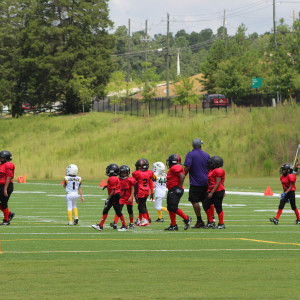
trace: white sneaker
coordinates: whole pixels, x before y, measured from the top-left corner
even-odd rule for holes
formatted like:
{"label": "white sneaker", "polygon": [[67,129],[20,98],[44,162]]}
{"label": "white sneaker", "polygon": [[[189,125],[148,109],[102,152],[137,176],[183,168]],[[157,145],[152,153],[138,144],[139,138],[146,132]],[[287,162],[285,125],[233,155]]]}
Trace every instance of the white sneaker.
{"label": "white sneaker", "polygon": [[122,227],[117,230],[119,231],[128,231],[128,230],[127,226],[122,225]]}
{"label": "white sneaker", "polygon": [[70,221],[69,220],[68,225],[74,225],[73,221]]}
{"label": "white sneaker", "polygon": [[92,225],[92,229],[93,228],[99,231],[103,231],[103,227],[102,227],[98,224],[94,225]]}

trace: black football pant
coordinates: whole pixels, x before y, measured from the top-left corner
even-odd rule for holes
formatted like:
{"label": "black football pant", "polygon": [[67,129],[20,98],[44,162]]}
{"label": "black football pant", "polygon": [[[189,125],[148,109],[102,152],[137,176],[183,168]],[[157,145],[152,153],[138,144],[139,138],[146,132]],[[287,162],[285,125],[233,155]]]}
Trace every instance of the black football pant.
{"label": "black football pant", "polygon": [[286,194],[286,195],[282,200],[281,198],[280,203],[278,209],[284,210],[283,209],[284,207],[288,200],[289,200],[292,210],[296,211],[294,210],[297,208],[296,205],[295,195],[295,191],[290,191],[290,192]]}
{"label": "black football pant", "polygon": [[206,197],[205,202],[204,200],[203,207],[206,212],[210,207],[213,204],[215,207],[215,209],[218,215],[219,214],[221,213],[223,209],[222,208],[222,202],[224,197],[225,191],[226,190],[222,190],[222,191],[215,192],[211,198]]}
{"label": "black football pant", "polygon": [[121,207],[120,209],[119,199],[121,198],[120,193],[116,193],[118,194],[113,195],[111,199],[110,200],[106,200],[105,205],[103,211],[103,215],[107,215],[109,211],[111,208],[112,207],[114,208],[116,215],[120,218],[122,216]]}
{"label": "black football pant", "polygon": [[6,197],[4,194],[4,185],[0,185],[0,203],[1,209],[6,209],[8,205],[8,201],[14,189],[14,187],[13,183],[10,182],[8,186],[7,191],[8,196]]}

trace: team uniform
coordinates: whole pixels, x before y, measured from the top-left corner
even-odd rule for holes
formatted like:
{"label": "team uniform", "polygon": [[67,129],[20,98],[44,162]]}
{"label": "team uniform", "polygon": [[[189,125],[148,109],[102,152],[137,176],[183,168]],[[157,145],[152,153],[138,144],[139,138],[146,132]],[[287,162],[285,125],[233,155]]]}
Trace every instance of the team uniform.
{"label": "team uniform", "polygon": [[[77,207],[78,193],[78,189],[81,187],[82,181],[81,177],[77,176],[65,176],[64,181],[64,185],[66,189],[66,194],[67,192],[66,198],[68,213],[69,225],[78,224],[78,211]],[[72,222],[72,210],[74,213],[74,222]]]}
{"label": "team uniform", "polygon": [[121,207],[120,206],[119,201],[121,197],[120,192],[120,181],[117,175],[119,175],[119,169],[118,165],[114,164],[110,164],[106,169],[106,174],[109,176],[107,184],[108,195],[108,199],[106,200],[104,208],[102,214],[102,218],[100,224],[92,225],[93,228],[102,232],[104,223],[108,215],[109,210],[113,207],[115,211],[115,214],[120,218],[122,222],[122,227],[118,230],[121,231],[127,231],[128,229],[123,215],[121,211]]}
{"label": "team uniform", "polygon": [[[222,208],[222,204],[225,193],[224,180],[225,182],[225,171],[221,167],[223,166],[223,162],[222,158],[218,156],[215,156],[210,159],[208,163],[211,167],[208,173],[208,189],[206,198],[203,204],[203,208],[204,208],[207,214],[208,218],[208,223],[205,228],[225,229],[224,220],[223,222],[224,216],[223,210]],[[213,218],[213,210],[210,209],[213,204],[219,219],[219,223],[216,227]]]}
{"label": "team uniform", "polygon": [[179,202],[184,192],[183,186],[180,186],[181,178],[183,178],[182,183],[184,179],[185,175],[183,168],[180,164],[181,160],[177,154],[171,154],[167,160],[167,164],[170,168],[167,174],[167,181],[166,186],[168,190],[167,199],[167,208],[169,212],[171,223],[169,227],[164,230],[177,231],[178,227],[176,221],[176,215],[178,215],[184,220],[185,224],[185,231],[189,228],[192,219],[186,215],[184,213],[178,206]]}
{"label": "team uniform", "polygon": [[[125,204],[126,205],[128,214],[129,214],[129,221],[130,219],[129,229],[133,229],[134,228],[133,221],[133,201],[129,202],[129,198],[131,197],[132,186],[134,188],[136,181],[133,177],[128,177],[124,179],[123,180],[120,176],[120,193],[121,197],[119,201],[121,212],[123,208]],[[117,227],[117,225],[119,217],[115,214],[114,223],[111,223],[111,228],[112,226],[115,230]]]}
{"label": "team uniform", "polygon": [[[5,150],[0,152],[1,163],[0,166],[0,209],[3,213],[4,217],[3,221],[0,225],[10,225],[10,221],[11,221],[15,214],[14,213],[9,211],[8,204],[9,199],[14,189],[14,186],[13,181],[15,168],[14,164],[9,161],[12,159],[11,153]],[[8,182],[8,178],[10,178],[9,180]]]}
{"label": "team uniform", "polygon": [[281,175],[280,179],[283,189],[283,193],[281,194],[281,198],[276,216],[275,218],[270,218],[270,221],[277,225],[279,221],[279,219],[281,215],[286,203],[290,202],[290,204],[292,209],[295,213],[297,219],[295,223],[297,225],[299,225],[300,223],[299,211],[296,205],[295,193],[296,189],[296,176],[293,172],[293,167],[289,164],[286,163],[282,165],[281,170]]}
{"label": "team uniform", "polygon": [[[153,180],[154,172],[151,170],[137,170],[132,173],[133,179],[134,177],[137,183],[137,192],[136,196],[138,204],[139,218],[139,222],[140,226],[149,226],[149,215],[147,211],[146,202],[149,195],[149,191],[151,190],[151,194],[153,194]],[[145,219],[143,223],[143,218]]]}
{"label": "team uniform", "polygon": [[161,174],[155,173],[153,178],[153,182],[155,182],[155,189],[154,187],[155,195],[155,208],[158,214],[158,219],[154,222],[162,222],[164,221],[162,217],[162,211],[168,212],[167,208],[162,206],[163,199],[165,198],[167,191],[166,183],[167,181],[166,175],[165,173]]}

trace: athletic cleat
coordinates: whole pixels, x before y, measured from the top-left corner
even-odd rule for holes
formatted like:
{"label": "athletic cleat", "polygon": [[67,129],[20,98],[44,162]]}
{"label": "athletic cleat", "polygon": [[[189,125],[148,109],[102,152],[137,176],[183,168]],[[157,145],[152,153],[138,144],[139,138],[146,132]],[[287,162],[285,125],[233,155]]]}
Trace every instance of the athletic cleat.
{"label": "athletic cleat", "polygon": [[78,219],[74,219],[74,225],[78,225]]}
{"label": "athletic cleat", "polygon": [[142,224],[139,224],[139,226],[150,226],[150,223],[145,220],[144,220]]}
{"label": "athletic cleat", "polygon": [[218,225],[213,227],[213,229],[225,229],[225,227],[224,223],[222,224],[218,223]]}
{"label": "athletic cleat", "polygon": [[213,222],[208,222],[206,226],[205,227],[206,229],[213,228],[215,227],[215,223]]}
{"label": "athletic cleat", "polygon": [[110,223],[110,227],[114,228],[112,229],[117,229],[117,224],[113,222],[114,223]]}
{"label": "athletic cleat", "polygon": [[204,228],[205,226],[205,224],[202,220],[201,222],[197,222],[192,228]]}
{"label": "athletic cleat", "polygon": [[4,218],[3,221],[0,225],[0,226],[5,225],[10,225],[10,221],[6,221]]}
{"label": "athletic cleat", "polygon": [[69,221],[68,224],[69,225],[71,226],[74,225],[73,221]]}
{"label": "athletic cleat", "polygon": [[171,225],[167,228],[163,230],[170,231],[178,231],[178,228],[177,224],[173,226]]}
{"label": "athletic cleat", "polygon": [[300,224],[300,220],[296,220],[295,225],[299,225]]}
{"label": "athletic cleat", "polygon": [[155,222],[164,222],[164,219],[162,218],[160,219],[159,217],[156,221],[155,219]]}
{"label": "athletic cleat", "polygon": [[132,223],[129,224],[129,229],[134,229],[134,224]]}
{"label": "athletic cleat", "polygon": [[127,226],[122,225],[120,228],[120,229],[117,230],[119,231],[128,231],[128,230]]}
{"label": "athletic cleat", "polygon": [[152,222],[151,218],[149,218],[148,221],[150,224]]}
{"label": "athletic cleat", "polygon": [[12,220],[15,215],[15,213],[11,212],[9,212],[9,222]]}
{"label": "athletic cleat", "polygon": [[101,224],[95,224],[97,225],[92,225],[92,229],[93,228],[99,231],[103,231],[103,227],[101,226],[99,225]]}
{"label": "athletic cleat", "polygon": [[269,219],[271,223],[272,221],[275,225],[279,225],[278,224],[279,221],[275,218],[270,218],[271,219]]}
{"label": "athletic cleat", "polygon": [[187,216],[188,218],[188,220],[184,220],[185,225],[184,230],[187,230],[190,226],[192,219],[191,217]]}
{"label": "athletic cleat", "polygon": [[140,223],[140,219],[138,217],[137,220],[135,222],[136,225],[139,225]]}

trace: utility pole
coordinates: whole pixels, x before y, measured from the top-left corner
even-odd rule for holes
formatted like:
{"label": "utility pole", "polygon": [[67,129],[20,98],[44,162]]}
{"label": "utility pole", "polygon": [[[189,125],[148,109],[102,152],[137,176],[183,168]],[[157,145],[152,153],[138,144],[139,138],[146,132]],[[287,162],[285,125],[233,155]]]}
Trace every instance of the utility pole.
{"label": "utility pole", "polygon": [[223,29],[222,33],[223,37],[223,40],[225,40],[225,12],[226,12],[224,8],[223,22]]}
{"label": "utility pole", "polygon": [[128,37],[127,54],[127,74],[126,80],[127,82],[126,95],[128,98],[129,92],[129,81],[130,65],[130,54],[129,56],[130,50],[130,18],[128,21]]}
{"label": "utility pole", "polygon": [[[275,4],[275,0],[273,0],[273,24],[274,40],[274,48],[275,54],[274,52],[275,58],[275,71],[276,69],[275,75],[276,80],[278,76],[277,71],[277,62],[276,53],[278,49],[277,46],[276,29],[276,17]],[[279,105],[279,101],[278,84],[277,87],[276,95],[277,99],[277,105]]]}
{"label": "utility pole", "polygon": [[166,44],[167,48],[167,64],[166,68],[167,67],[166,71],[167,89],[167,98],[169,98],[169,14],[167,14],[167,46]]}
{"label": "utility pole", "polygon": [[146,76],[145,79],[145,92],[147,92],[147,80],[148,82],[147,75],[147,59],[148,43],[148,39],[147,28],[148,22],[146,19],[145,24],[145,44],[146,42],[145,50],[146,48],[145,55],[145,64],[146,62],[145,67]]}

